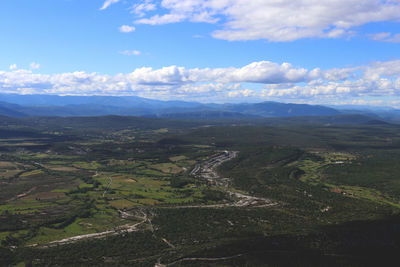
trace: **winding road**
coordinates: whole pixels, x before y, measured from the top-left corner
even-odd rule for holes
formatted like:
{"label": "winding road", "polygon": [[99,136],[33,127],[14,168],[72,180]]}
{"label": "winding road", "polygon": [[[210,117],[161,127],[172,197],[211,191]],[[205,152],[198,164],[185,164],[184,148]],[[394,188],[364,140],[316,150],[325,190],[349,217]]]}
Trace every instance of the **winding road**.
{"label": "winding road", "polygon": [[238,151],[224,151],[213,156],[202,163],[196,165],[189,174],[197,178],[202,178],[206,180],[210,184],[217,187],[222,191],[228,194],[231,199],[233,199],[233,203],[228,203],[209,205],[201,205],[179,206],[173,208],[213,208],[236,207],[268,207],[277,205],[277,203],[265,198],[257,197],[246,194],[241,192],[233,191],[229,188],[232,184],[232,178],[220,177],[216,170],[218,166],[228,161],[234,159],[238,155]]}

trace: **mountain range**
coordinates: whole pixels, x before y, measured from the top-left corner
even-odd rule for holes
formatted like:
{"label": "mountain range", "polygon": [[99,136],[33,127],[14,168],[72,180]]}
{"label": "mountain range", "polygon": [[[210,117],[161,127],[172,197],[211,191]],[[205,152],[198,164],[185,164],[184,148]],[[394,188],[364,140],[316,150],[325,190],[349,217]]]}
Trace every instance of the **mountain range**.
{"label": "mountain range", "polygon": [[153,118],[164,118],[190,120],[195,119],[199,120],[206,119],[245,119],[268,118],[296,117],[313,116],[332,116],[344,114],[361,114],[388,120],[393,121],[400,121],[400,111],[388,108],[374,109],[370,107],[357,108],[357,106],[337,106],[331,107],[318,105],[298,104],[291,104],[267,101],[258,103],[220,104],[178,101],[165,101],[143,98],[135,96],[69,96],[47,95],[34,95],[0,94],[0,115],[11,117],[28,117],[51,116],[66,117],[118,115],[123,116],[135,116]]}

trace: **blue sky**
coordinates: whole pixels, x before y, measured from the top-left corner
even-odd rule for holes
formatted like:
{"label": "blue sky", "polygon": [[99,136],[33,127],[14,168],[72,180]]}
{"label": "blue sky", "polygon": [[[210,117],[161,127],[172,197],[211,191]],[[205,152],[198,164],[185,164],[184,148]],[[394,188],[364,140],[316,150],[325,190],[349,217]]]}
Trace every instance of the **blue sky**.
{"label": "blue sky", "polygon": [[94,94],[111,95],[137,95],[152,98],[194,100],[206,102],[228,102],[273,100],[287,102],[334,104],[366,104],[400,106],[400,1],[354,0],[320,0],[278,1],[246,0],[17,0],[3,0],[0,7],[0,92],[28,94],[33,93],[90,95]]}

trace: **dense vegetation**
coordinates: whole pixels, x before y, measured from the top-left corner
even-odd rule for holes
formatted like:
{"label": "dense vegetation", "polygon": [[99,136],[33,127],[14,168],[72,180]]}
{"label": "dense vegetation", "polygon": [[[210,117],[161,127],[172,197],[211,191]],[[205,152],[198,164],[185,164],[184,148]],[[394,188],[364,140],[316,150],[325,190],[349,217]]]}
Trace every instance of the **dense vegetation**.
{"label": "dense vegetation", "polygon": [[[179,266],[274,266],[278,265],[319,266],[349,265],[354,266],[379,265],[389,266],[400,252],[400,168],[400,126],[384,123],[330,124],[315,122],[297,124],[289,119],[288,123],[273,121],[268,122],[253,121],[254,125],[242,121],[233,125],[217,122],[186,122],[118,117],[101,117],[97,118],[53,118],[7,119],[0,130],[0,266],[22,264],[37,266],[70,265],[90,266],[109,265],[153,266],[157,262]],[[200,176],[190,175],[191,171],[202,163],[225,150],[238,152],[237,156],[218,166],[219,177],[229,177],[228,186],[218,185]],[[247,203],[243,206],[235,193],[271,202],[267,205]],[[84,236],[79,240],[60,241],[75,236]],[[90,238],[90,234],[98,234],[98,238]]]}

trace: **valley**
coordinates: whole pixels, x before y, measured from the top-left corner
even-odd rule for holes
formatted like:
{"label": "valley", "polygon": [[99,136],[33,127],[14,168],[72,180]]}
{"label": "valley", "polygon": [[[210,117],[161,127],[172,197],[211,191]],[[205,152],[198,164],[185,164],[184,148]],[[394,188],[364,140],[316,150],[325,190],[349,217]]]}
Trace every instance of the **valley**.
{"label": "valley", "polygon": [[[2,189],[0,193],[0,236],[2,261],[36,265],[65,264],[116,265],[134,263],[139,266],[152,266],[159,261],[166,265],[237,264],[262,265],[266,262],[286,262],[288,254],[295,253],[292,259],[305,264],[322,260],[336,264],[340,262],[359,264],[372,258],[357,256],[358,246],[348,246],[362,241],[358,235],[368,236],[384,228],[391,233],[365,249],[374,249],[378,255],[395,256],[386,248],[395,241],[398,233],[395,227],[400,210],[398,171],[395,163],[399,158],[400,131],[397,125],[296,125],[290,124],[281,126],[243,125],[194,125],[186,122],[164,120],[161,128],[151,119],[135,123],[135,118],[115,116],[111,122],[108,117],[98,117],[99,124],[91,123],[92,118],[54,119],[34,125],[28,122],[15,121],[15,127],[4,127],[0,147],[0,180]],[[356,236],[347,234],[354,224],[358,224]],[[331,258],[332,253],[342,255],[338,258]]]}

